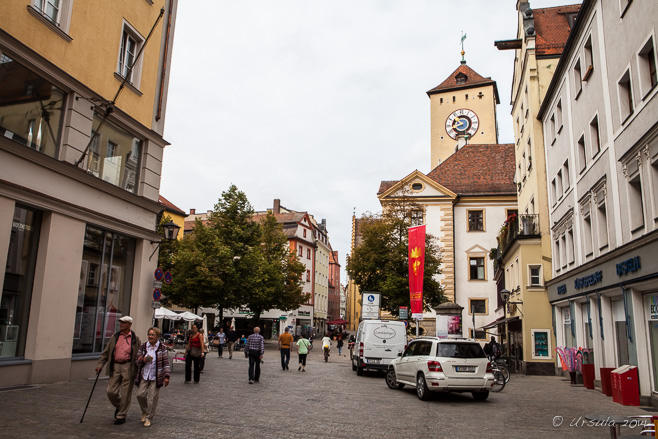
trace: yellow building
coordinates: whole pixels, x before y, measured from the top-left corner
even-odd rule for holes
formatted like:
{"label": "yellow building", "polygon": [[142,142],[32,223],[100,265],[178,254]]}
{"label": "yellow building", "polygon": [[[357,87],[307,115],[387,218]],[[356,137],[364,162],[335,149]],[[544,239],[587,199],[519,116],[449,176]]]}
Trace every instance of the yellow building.
{"label": "yellow building", "polygon": [[571,25],[579,9],[579,5],[531,10],[529,3],[518,1],[518,26],[516,39],[496,42],[496,46],[501,50],[515,50],[515,60],[511,99],[515,138],[516,181],[518,194],[518,215],[508,218],[504,226],[505,231],[499,234],[499,245],[496,256],[497,279],[500,285],[510,292],[506,313],[507,321],[496,322],[503,333],[507,327],[509,336],[504,339],[505,347],[512,359],[512,367],[525,374],[554,374],[555,354],[555,340],[552,319],[552,312],[545,283],[551,277],[551,244],[543,130],[537,115],[565,44]]}
{"label": "yellow building", "polygon": [[182,240],[184,235],[185,221],[187,214],[181,209],[176,206],[168,200],[161,195],[159,197],[159,202],[162,206],[164,210],[164,215],[169,216],[174,223],[180,227],[177,237],[178,240]]}
{"label": "yellow building", "polygon": [[54,382],[93,377],[95,363],[111,336],[118,330],[118,319],[129,314],[134,320],[133,329],[143,340],[152,318],[153,282],[158,258],[149,259],[162,236],[156,232],[158,216],[163,206],[158,202],[163,151],[167,143],[163,137],[177,0],[134,1],[118,0],[109,2],[28,0],[3,2],[0,23],[0,386]]}

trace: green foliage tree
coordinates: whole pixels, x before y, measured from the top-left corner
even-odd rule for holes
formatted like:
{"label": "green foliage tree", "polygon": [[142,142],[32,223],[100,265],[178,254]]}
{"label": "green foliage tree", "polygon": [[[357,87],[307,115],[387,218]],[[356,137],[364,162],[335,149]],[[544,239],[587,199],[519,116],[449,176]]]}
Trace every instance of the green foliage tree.
{"label": "green foliage tree", "polygon": [[[408,228],[412,226],[412,213],[423,209],[404,196],[386,204],[383,213],[376,215],[370,214],[362,216],[362,242],[348,258],[346,269],[350,277],[359,287],[360,291],[376,291],[381,293],[381,308],[397,316],[400,306],[409,306]],[[425,259],[423,283],[423,304],[425,310],[430,310],[445,301],[441,285],[434,277],[440,273],[440,251],[435,237],[427,233],[425,243]]]}
{"label": "green foliage tree", "polygon": [[309,295],[302,292],[302,276],[306,267],[299,261],[297,256],[290,251],[282,225],[278,223],[274,215],[270,212],[260,221],[261,231],[261,244],[258,248],[259,257],[258,272],[253,274],[257,279],[255,285],[245,293],[245,304],[253,313],[254,320],[258,320],[262,312],[272,309],[279,309],[283,311],[288,311],[298,308],[300,304],[308,300]]}

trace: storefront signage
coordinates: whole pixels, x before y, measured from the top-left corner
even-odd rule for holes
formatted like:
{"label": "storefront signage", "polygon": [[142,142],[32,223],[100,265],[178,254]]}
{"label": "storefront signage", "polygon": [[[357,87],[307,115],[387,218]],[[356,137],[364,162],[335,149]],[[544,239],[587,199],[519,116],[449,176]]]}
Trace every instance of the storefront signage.
{"label": "storefront signage", "polygon": [[25,231],[31,231],[31,226],[26,224],[15,221],[12,222],[12,227],[15,229]]}
{"label": "storefront signage", "polygon": [[301,317],[302,316],[310,317],[310,311],[308,311],[298,310],[297,314]]}
{"label": "storefront signage", "polygon": [[566,284],[562,284],[557,287],[557,293],[558,295],[562,295],[567,293],[567,288]]}
{"label": "storefront signage", "polygon": [[598,271],[594,273],[587,276],[582,277],[574,279],[574,287],[577,289],[588,287],[596,284],[602,282],[603,277],[602,275],[603,271]]}
{"label": "storefront signage", "polygon": [[616,271],[618,276],[620,276],[638,271],[641,267],[640,262],[640,256],[636,256],[616,264]]}
{"label": "storefront signage", "polygon": [[658,296],[654,295],[650,295],[652,296],[647,296],[647,302],[649,313],[649,319],[650,321],[654,321],[658,320]]}

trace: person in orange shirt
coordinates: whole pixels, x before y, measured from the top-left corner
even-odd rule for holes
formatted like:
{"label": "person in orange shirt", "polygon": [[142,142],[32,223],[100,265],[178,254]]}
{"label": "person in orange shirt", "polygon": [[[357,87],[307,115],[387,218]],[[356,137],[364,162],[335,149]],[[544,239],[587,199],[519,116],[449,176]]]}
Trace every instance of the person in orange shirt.
{"label": "person in orange shirt", "polygon": [[289,370],[290,352],[292,344],[294,340],[292,335],[289,333],[289,329],[290,328],[286,327],[283,333],[279,335],[278,342],[279,349],[281,356],[281,365],[283,370]]}

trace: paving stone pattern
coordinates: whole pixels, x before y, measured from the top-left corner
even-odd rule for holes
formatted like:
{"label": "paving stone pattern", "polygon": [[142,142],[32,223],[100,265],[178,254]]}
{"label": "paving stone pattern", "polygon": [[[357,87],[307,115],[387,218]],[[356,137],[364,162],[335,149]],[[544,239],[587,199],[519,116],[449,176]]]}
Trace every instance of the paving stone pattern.
{"label": "paving stone pattern", "polygon": [[[215,351],[209,354],[200,384],[184,384],[183,364],[175,364],[170,386],[161,390],[159,405],[151,427],[146,428],[139,422],[140,410],[134,394],[126,424],[113,426],[113,409],[105,394],[106,380],[99,380],[83,423],[79,422],[93,384],[93,379],[37,386],[21,390],[0,391],[0,438],[86,438],[90,437],[237,438],[257,437],[264,438],[450,438],[473,437],[498,438],[610,438],[608,426],[588,426],[583,416],[592,413],[622,416],[653,413],[641,408],[618,405],[599,391],[570,386],[562,377],[530,377],[513,375],[504,392],[491,394],[486,402],[475,402],[470,394],[439,395],[429,402],[422,402],[417,398],[413,389],[389,390],[381,374],[368,373],[360,378],[351,370],[349,355],[338,357],[335,347],[328,363],[324,363],[318,346],[310,353],[306,373],[297,372],[297,356],[293,354],[289,372],[282,370],[275,342],[267,342],[260,383],[248,384],[248,361],[240,351],[229,361],[227,353],[220,359]],[[640,428],[623,427],[622,434],[639,434]],[[555,416],[564,418],[560,427],[553,426]]]}

